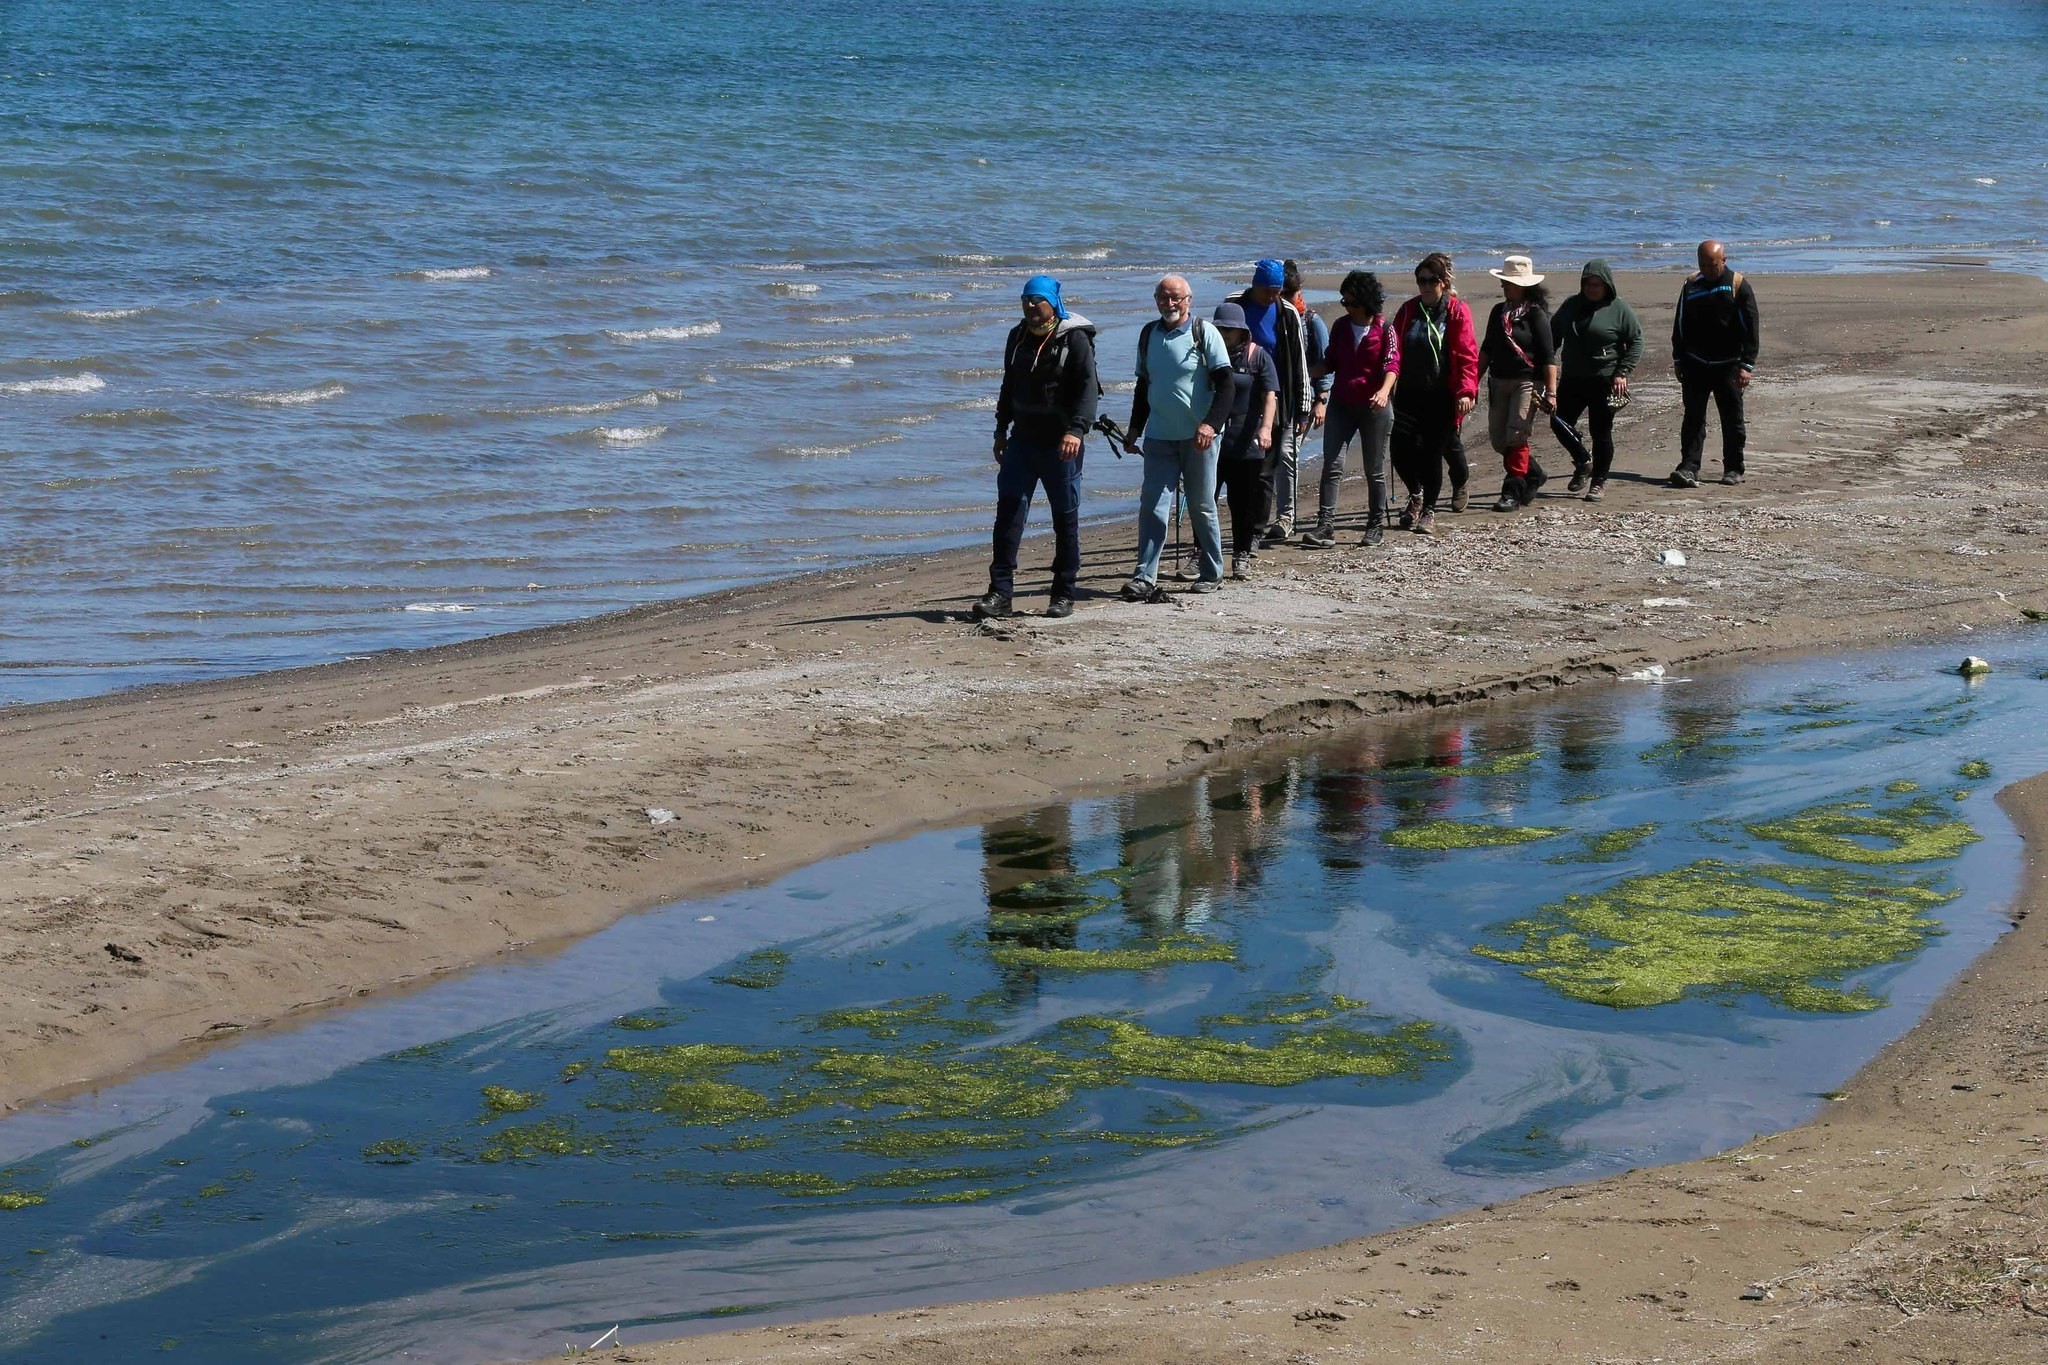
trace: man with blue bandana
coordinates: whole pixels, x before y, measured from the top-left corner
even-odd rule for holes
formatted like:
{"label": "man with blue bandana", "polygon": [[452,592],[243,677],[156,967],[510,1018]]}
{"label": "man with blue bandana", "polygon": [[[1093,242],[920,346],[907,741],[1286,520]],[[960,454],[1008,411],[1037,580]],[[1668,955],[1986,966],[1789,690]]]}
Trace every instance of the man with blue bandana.
{"label": "man with blue bandana", "polygon": [[1096,420],[1100,389],[1094,353],[1095,325],[1065,307],[1059,281],[1043,274],[1027,281],[1021,292],[1022,319],[1008,334],[993,446],[998,473],[989,588],[971,609],[976,621],[1010,616],[1019,549],[1035,488],[1042,483],[1052,515],[1056,542],[1048,617],[1070,617],[1080,565],[1079,502],[1084,437]]}

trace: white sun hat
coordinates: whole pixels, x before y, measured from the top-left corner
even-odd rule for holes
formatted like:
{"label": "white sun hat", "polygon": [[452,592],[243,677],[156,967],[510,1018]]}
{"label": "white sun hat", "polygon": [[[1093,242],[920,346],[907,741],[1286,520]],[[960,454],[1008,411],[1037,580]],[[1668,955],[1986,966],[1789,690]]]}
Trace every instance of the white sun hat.
{"label": "white sun hat", "polygon": [[1532,258],[1520,255],[1509,255],[1504,258],[1504,269],[1490,270],[1490,274],[1504,282],[1526,287],[1541,283],[1546,276],[1534,272]]}

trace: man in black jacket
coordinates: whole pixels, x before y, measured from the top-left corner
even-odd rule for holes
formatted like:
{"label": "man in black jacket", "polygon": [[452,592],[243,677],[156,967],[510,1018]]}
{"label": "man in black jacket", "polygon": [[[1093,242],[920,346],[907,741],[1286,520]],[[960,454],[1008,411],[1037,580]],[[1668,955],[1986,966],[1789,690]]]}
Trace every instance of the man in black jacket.
{"label": "man in black jacket", "polygon": [[1097,329],[1088,320],[1065,309],[1058,280],[1039,275],[1026,282],[1021,293],[1022,320],[1010,331],[1005,347],[1004,376],[997,407],[993,449],[998,468],[998,503],[993,530],[989,590],[972,605],[975,620],[1010,616],[1019,548],[1036,485],[1043,484],[1053,519],[1056,543],[1048,617],[1069,617],[1080,565],[1079,502],[1084,437],[1096,420],[1100,391],[1093,341]]}
{"label": "man in black jacket", "polygon": [[1699,271],[1685,282],[1678,302],[1673,331],[1673,364],[1682,388],[1684,411],[1681,433],[1681,462],[1669,478],[1673,487],[1696,488],[1703,456],[1708,400],[1712,398],[1722,423],[1723,485],[1743,484],[1745,439],[1744,392],[1751,381],[1760,346],[1760,320],[1754,292],[1742,274],[1727,269],[1725,247],[1711,239],[1698,246]]}

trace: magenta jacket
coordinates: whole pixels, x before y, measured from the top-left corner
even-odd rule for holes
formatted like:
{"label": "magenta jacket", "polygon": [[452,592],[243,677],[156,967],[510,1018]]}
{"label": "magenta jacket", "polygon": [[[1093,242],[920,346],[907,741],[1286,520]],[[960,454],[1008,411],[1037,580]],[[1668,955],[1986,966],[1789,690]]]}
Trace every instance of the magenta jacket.
{"label": "magenta jacket", "polygon": [[1330,328],[1330,340],[1325,355],[1334,377],[1332,396],[1334,400],[1362,408],[1378,390],[1390,372],[1398,372],[1400,361],[1399,343],[1395,332],[1384,316],[1376,316],[1369,323],[1362,338],[1357,337],[1355,327],[1348,317],[1338,319]]}

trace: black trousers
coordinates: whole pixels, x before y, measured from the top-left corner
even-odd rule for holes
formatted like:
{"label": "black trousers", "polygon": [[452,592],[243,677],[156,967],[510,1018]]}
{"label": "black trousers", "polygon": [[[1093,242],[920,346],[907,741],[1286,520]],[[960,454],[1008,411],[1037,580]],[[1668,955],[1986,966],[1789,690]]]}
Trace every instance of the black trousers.
{"label": "black trousers", "polygon": [[1740,365],[1732,364],[1711,366],[1682,361],[1679,370],[1684,410],[1681,432],[1681,467],[1696,474],[1701,465],[1704,450],[1708,402],[1711,397],[1720,418],[1723,468],[1726,473],[1743,473],[1746,430],[1744,411],[1744,391],[1739,385]]}
{"label": "black trousers", "polygon": [[1254,447],[1250,453],[1261,458],[1222,461],[1218,470],[1229,511],[1232,553],[1239,556],[1254,549],[1260,533],[1265,527],[1270,513],[1263,455]]}
{"label": "black trousers", "polygon": [[1557,413],[1567,425],[1575,426],[1582,414],[1587,417],[1591,435],[1592,464],[1590,474],[1593,482],[1604,482],[1608,477],[1614,457],[1613,431],[1615,412],[1606,402],[1612,387],[1612,379],[1596,377],[1561,378],[1557,396]]}
{"label": "black trousers", "polygon": [[1448,465],[1454,489],[1463,485],[1470,476],[1460,440],[1455,398],[1447,392],[1419,392],[1405,398],[1400,389],[1396,389],[1390,451],[1399,478],[1411,496],[1421,495],[1425,510],[1434,510],[1440,497],[1444,472]]}

